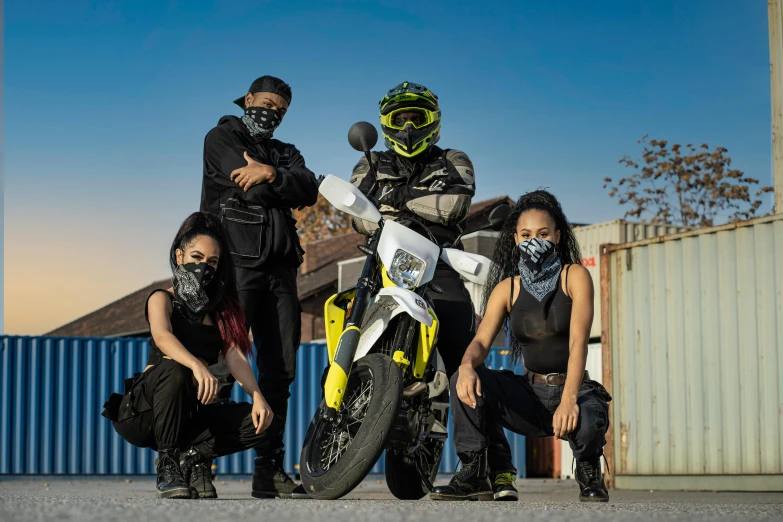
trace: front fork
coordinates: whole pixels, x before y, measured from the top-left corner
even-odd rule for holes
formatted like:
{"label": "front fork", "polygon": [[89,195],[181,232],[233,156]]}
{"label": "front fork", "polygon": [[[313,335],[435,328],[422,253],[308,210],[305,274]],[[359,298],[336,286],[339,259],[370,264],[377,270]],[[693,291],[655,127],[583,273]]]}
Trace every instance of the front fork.
{"label": "front fork", "polygon": [[360,327],[371,295],[371,287],[377,268],[376,251],[379,234],[375,233],[370,242],[369,251],[361,275],[357,283],[356,293],[350,314],[346,319],[346,326],[339,339],[333,360],[328,371],[324,387],[324,399],[325,407],[322,412],[323,417],[331,422],[335,419],[343,400],[344,395],[354,358],[361,335]]}

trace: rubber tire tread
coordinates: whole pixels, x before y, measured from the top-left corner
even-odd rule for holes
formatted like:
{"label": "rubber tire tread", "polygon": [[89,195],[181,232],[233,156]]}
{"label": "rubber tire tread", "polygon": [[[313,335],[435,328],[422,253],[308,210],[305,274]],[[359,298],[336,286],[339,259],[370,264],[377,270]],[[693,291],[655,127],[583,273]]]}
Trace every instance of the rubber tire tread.
{"label": "rubber tire tread", "polygon": [[402,455],[396,455],[391,452],[387,452],[385,462],[385,474],[388,487],[390,491],[397,499],[404,500],[419,500],[425,497],[429,492],[427,488],[424,484],[415,465],[412,461],[407,461]]}
{"label": "rubber tire tread", "polygon": [[332,468],[318,476],[311,475],[306,464],[315,432],[321,420],[319,416],[320,408],[311,422],[300,456],[300,475],[305,489],[312,498],[323,500],[339,499],[352,491],[369,473],[378,460],[385,447],[401,403],[402,385],[402,377],[400,369],[390,357],[378,353],[367,355],[356,362],[351,373],[362,366],[369,368],[374,378],[373,393],[365,418],[375,422],[363,422],[354,440],[346,452]]}

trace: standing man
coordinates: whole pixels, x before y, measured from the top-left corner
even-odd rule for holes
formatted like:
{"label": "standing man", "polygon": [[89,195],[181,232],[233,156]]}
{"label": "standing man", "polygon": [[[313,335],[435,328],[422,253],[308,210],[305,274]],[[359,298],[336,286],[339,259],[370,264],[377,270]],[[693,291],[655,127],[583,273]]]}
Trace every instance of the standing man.
{"label": "standing man", "polygon": [[[242,117],[224,116],[207,135],[205,141],[201,210],[220,216],[226,231],[236,270],[239,299],[257,349],[258,385],[278,421],[279,431],[270,434],[256,450],[255,468],[252,484],[252,495],[257,498],[288,498],[306,496],[303,488],[296,485],[283,469],[284,444],[283,436],[291,384],[295,377],[296,353],[300,342],[301,310],[297,293],[296,276],[303,254],[291,209],[315,205],[318,186],[315,176],[305,165],[303,157],[294,146],[271,137],[286,115],[292,98],[290,86],[278,78],[264,75],[253,82],[245,95],[234,102],[245,111]],[[223,383],[219,399],[228,399],[234,379],[218,375]]]}

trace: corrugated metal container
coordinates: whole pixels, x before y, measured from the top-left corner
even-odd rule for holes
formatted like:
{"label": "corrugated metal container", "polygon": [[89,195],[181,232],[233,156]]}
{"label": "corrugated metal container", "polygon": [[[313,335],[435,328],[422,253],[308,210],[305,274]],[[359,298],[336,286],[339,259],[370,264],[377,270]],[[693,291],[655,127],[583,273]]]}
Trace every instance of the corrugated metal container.
{"label": "corrugated metal container", "polygon": [[[117,474],[121,475],[154,473],[154,451],[133,447],[118,436],[107,419],[100,416],[105,401],[111,393],[121,391],[124,379],[143,369],[146,364],[149,347],[147,339],[95,339],[40,337],[4,337],[0,338],[0,474]],[[284,466],[290,474],[297,471],[300,450],[307,428],[321,398],[320,379],[327,362],[327,352],[324,344],[302,344],[297,363],[297,377],[293,385],[285,436],[286,452]],[[218,474],[252,474],[254,452],[247,451],[217,459]],[[525,444],[523,436],[508,434],[515,461],[523,477],[525,466]],[[499,369],[509,367],[509,357],[506,351],[492,350],[487,366]],[[442,472],[453,472],[457,464],[456,454],[449,438],[441,468]],[[236,401],[250,400],[236,384],[231,398]],[[382,473],[384,469],[382,458],[372,471]]]}
{"label": "corrugated metal container", "polygon": [[693,231],[662,238],[604,248],[601,285],[604,307],[603,326],[608,335],[603,339],[604,383],[615,398],[610,407],[612,424],[607,451],[617,487],[638,489],[783,490],[783,261],[783,214],[741,223]]}
{"label": "corrugated metal container", "polygon": [[614,221],[586,226],[579,226],[574,228],[574,232],[580,247],[582,258],[582,264],[589,270],[595,287],[594,318],[590,338],[598,340],[601,336],[601,326],[600,322],[601,312],[600,292],[597,291],[600,279],[600,248],[602,244],[613,243],[617,244],[657,237],[682,231],[688,229],[684,227],[635,223],[622,220]]}

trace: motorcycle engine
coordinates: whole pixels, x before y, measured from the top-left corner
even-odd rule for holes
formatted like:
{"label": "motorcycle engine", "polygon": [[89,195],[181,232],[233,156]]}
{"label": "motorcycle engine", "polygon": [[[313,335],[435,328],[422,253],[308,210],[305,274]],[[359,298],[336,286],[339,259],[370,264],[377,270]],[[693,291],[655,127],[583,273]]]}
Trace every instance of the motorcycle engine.
{"label": "motorcycle engine", "polygon": [[421,425],[421,420],[422,416],[417,405],[404,405],[400,410],[394,423],[390,437],[389,444],[392,448],[403,450],[414,444],[417,439]]}

